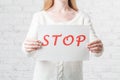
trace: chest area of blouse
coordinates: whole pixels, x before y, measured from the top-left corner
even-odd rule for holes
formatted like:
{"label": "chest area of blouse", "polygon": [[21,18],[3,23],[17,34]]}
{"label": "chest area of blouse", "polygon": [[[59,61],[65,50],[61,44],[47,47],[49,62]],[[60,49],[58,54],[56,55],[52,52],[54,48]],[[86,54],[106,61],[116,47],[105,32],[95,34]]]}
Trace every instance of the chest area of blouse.
{"label": "chest area of blouse", "polygon": [[[43,26],[44,25],[84,25],[84,19],[81,17],[79,17],[74,20],[69,22],[70,21],[66,22],[54,22],[49,19],[48,19],[45,17],[44,16],[40,22]],[[43,23],[41,23],[41,22],[42,22]]]}

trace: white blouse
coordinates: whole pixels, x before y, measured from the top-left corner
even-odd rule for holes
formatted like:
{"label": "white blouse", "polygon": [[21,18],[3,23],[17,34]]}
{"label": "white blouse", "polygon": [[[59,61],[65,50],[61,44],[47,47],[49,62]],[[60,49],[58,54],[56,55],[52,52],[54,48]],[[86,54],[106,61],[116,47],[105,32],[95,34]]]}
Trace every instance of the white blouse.
{"label": "white blouse", "polygon": [[[54,62],[48,61],[40,61],[36,59],[35,59],[34,55],[35,56],[36,51],[29,52],[25,51],[24,45],[22,45],[22,49],[24,53],[28,56],[33,58],[35,61],[36,62],[34,71],[33,80],[83,80],[82,75],[82,61],[67,62],[61,61],[57,61],[59,62],[55,61]],[[90,39],[91,41],[97,39],[97,37],[94,30],[92,26],[92,24],[88,15],[85,13],[81,11],[79,11],[73,19],[68,21],[60,22],[56,22],[52,19],[50,17],[43,9],[42,11],[40,11],[34,14],[33,17],[29,30],[26,36],[26,40],[27,38],[32,39],[37,39],[37,30],[40,25],[64,25],[62,24],[67,25],[90,25]],[[102,53],[94,53],[95,56],[101,56]]]}

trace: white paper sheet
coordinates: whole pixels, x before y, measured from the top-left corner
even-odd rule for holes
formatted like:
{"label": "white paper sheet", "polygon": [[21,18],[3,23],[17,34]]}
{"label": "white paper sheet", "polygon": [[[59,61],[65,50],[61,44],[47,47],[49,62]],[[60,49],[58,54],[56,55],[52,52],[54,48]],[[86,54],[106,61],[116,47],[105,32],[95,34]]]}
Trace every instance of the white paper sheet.
{"label": "white paper sheet", "polygon": [[[44,38],[45,35],[49,35],[50,36],[45,37],[49,43],[48,45],[44,46],[42,46],[42,48],[38,50],[36,54],[37,58],[37,59],[41,60],[56,61],[61,61],[59,60],[68,61],[75,61],[88,60],[89,58],[89,52],[86,46],[89,41],[89,26],[72,25],[42,25],[44,26],[40,26],[38,30],[38,39],[44,43],[45,44],[47,43]],[[57,37],[56,42],[55,41],[55,37],[52,36],[55,35],[59,35],[61,34],[62,36]],[[68,40],[64,37],[68,36],[69,34]],[[76,40],[80,39],[80,41],[79,42]],[[80,45],[76,45],[78,44],[80,43]],[[73,37],[71,36],[72,34],[73,36]],[[82,36],[84,35],[85,37]],[[69,44],[67,45],[64,44]],[[79,39],[78,37],[79,35]],[[84,41],[81,41],[82,40]]]}

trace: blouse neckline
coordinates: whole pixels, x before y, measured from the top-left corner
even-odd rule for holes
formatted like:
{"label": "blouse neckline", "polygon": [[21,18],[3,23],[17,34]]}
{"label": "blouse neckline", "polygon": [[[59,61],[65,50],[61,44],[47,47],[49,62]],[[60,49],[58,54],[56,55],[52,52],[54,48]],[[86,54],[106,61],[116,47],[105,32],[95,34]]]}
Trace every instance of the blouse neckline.
{"label": "blouse neckline", "polygon": [[57,22],[52,19],[44,9],[43,12],[49,20],[50,20],[54,23],[70,23],[77,19],[79,14],[79,10],[75,15],[74,18],[73,18],[70,20],[62,22]]}

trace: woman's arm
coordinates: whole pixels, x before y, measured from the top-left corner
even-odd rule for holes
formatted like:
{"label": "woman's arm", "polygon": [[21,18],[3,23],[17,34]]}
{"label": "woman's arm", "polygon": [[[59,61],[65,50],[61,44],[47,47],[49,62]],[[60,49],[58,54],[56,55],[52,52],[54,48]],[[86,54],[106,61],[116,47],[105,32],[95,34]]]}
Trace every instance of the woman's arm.
{"label": "woman's arm", "polygon": [[37,13],[35,13],[32,18],[32,20],[30,26],[30,27],[24,41],[22,44],[22,50],[26,55],[30,57],[30,56],[34,56],[34,54],[36,51],[40,46],[40,41],[36,40],[39,38],[37,38],[38,34],[37,36],[37,31],[39,24],[38,20],[39,22],[39,17]]}
{"label": "woman's arm", "polygon": [[98,38],[96,34],[91,21],[89,16],[85,16],[84,20],[84,24],[87,25],[91,26],[89,27],[90,29],[90,43],[87,45],[89,50],[91,51],[91,53],[97,57],[101,56],[104,50],[102,41]]}

